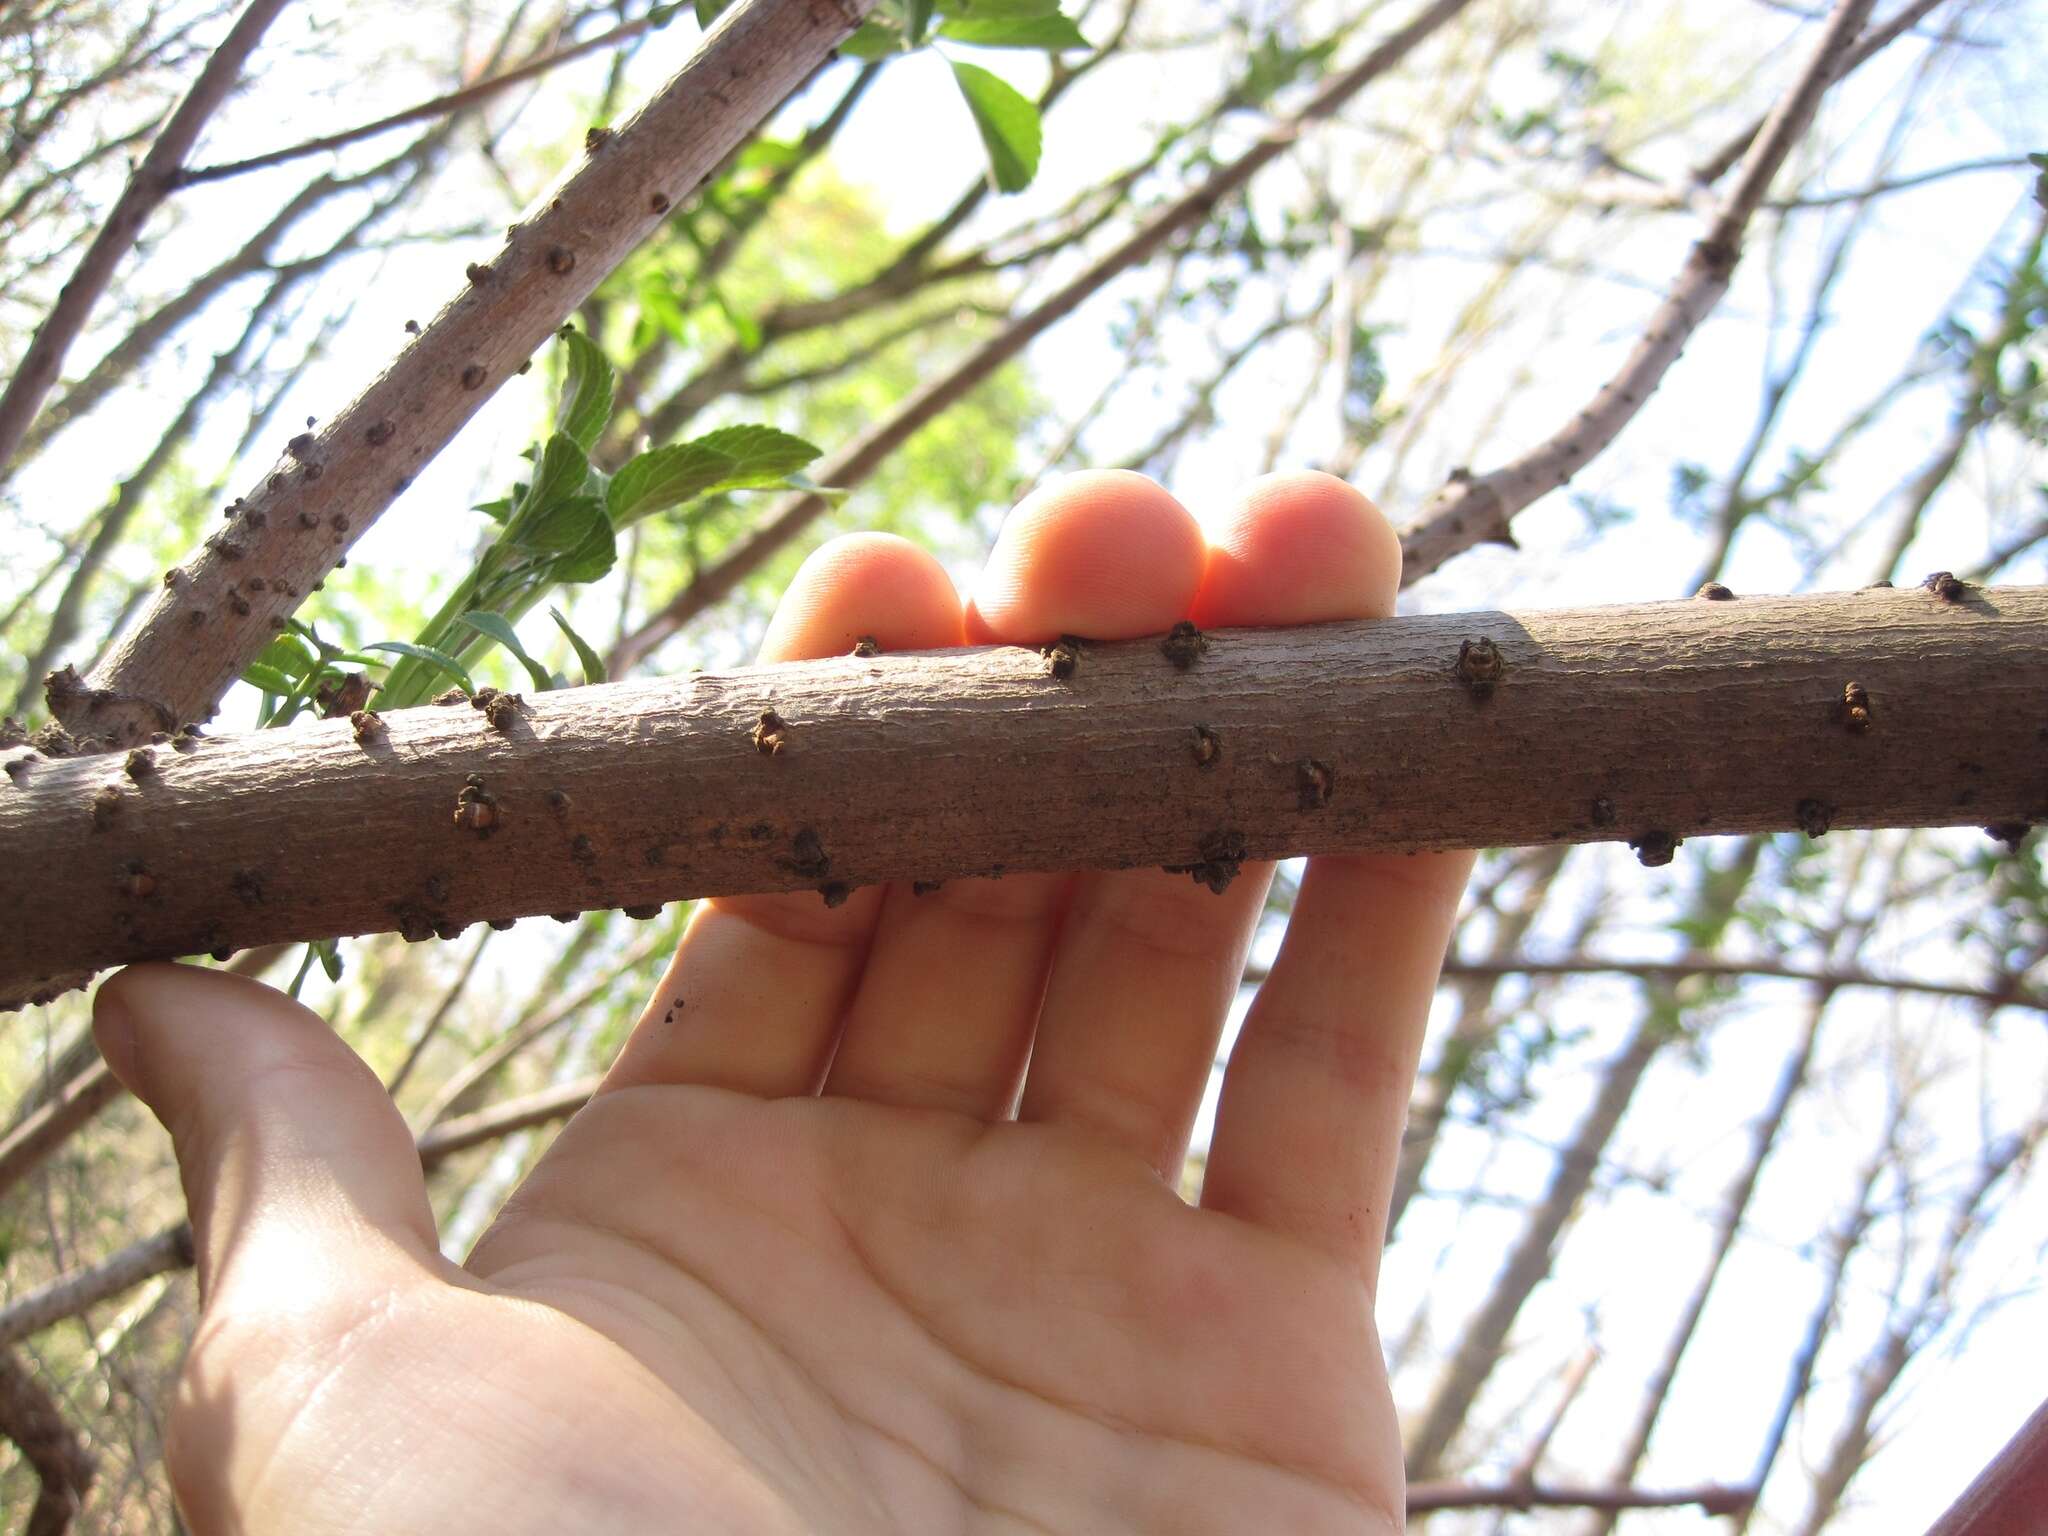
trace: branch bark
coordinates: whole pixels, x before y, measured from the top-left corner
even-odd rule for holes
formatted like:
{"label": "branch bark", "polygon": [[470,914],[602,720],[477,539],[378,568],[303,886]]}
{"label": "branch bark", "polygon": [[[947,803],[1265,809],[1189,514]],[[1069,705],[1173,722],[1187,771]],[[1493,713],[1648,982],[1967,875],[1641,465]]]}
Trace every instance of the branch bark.
{"label": "branch bark", "polygon": [[1839,0],[1807,65],[1757,133],[1737,178],[1703,236],[1692,248],[1670,293],[1659,306],[1621,368],[1574,419],[1544,443],[1486,475],[1457,474],[1402,535],[1403,583],[1414,582],[1481,541],[1512,543],[1511,518],[1542,496],[1565,484],[1610,444],[1636,415],[1731,283],[1748,224],[1783,162],[1810,125],[1825,90],[1837,74],[1875,0]]}
{"label": "branch bark", "polygon": [[62,1536],[82,1508],[96,1471],[94,1459],[67,1422],[58,1403],[11,1350],[0,1350],[0,1436],[13,1441],[40,1481],[40,1492],[23,1529],[24,1536]]}
{"label": "branch bark", "polygon": [[1928,1530],[1925,1536],[2024,1536],[2048,1506],[2048,1402],[2044,1402],[1956,1501]]}
{"label": "branch bark", "polygon": [[137,168],[34,337],[0,399],[0,471],[7,466],[57,378],[64,359],[109,283],[118,264],[137,240],[147,220],[174,185],[176,174],[203,128],[234,86],[247,60],[287,0],[250,0]]}
{"label": "branch bark", "polygon": [[727,13],[673,80],[621,129],[589,140],[590,153],[533,215],[515,226],[490,264],[471,264],[467,285],[390,368],[315,436],[294,439],[283,463],[241,501],[239,516],[177,570],[140,624],[95,669],[88,688],[52,708],[73,732],[121,745],[211,714],[219,698],[290,612],[480,406],[706,174],[856,25],[873,0],[754,0]]}
{"label": "branch bark", "polygon": [[1412,1483],[1408,1489],[1407,1510],[1410,1517],[1423,1512],[1471,1508],[1501,1508],[1523,1510],[1538,1508],[1580,1508],[1618,1511],[1632,1509],[1673,1508],[1698,1505],[1706,1515],[1724,1515],[1747,1508],[1756,1498],[1752,1489],[1716,1484],[1666,1491],[1633,1488],[1525,1483],[1479,1485],[1451,1482]]}
{"label": "branch bark", "polygon": [[48,995],[52,975],[148,958],[394,929],[414,939],[451,935],[473,922],[619,906],[643,916],[680,897],[808,888],[836,901],[854,884],[1036,870],[1169,865],[1220,885],[1243,859],[1317,853],[1629,840],[1656,863],[1683,837],[1799,828],[2013,824],[2048,818],[2038,738],[2038,679],[2048,667],[2048,588],[1914,589],[1722,602],[1696,600],[1557,613],[1420,616],[1282,630],[1219,631],[1178,671],[1156,639],[1082,648],[1071,669],[1023,646],[843,658],[564,691],[484,710],[432,707],[213,740],[190,735],[129,755],[46,759],[17,746],[0,789],[0,907],[17,914],[0,932],[0,998]]}

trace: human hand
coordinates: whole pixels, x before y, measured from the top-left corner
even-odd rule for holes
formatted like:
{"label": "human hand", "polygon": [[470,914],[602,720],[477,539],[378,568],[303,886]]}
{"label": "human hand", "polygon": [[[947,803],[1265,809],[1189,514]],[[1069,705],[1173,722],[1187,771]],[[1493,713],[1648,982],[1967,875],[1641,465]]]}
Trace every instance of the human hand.
{"label": "human hand", "polygon": [[[863,889],[835,909],[806,894],[702,902],[653,1001],[609,1074],[462,1267],[441,1258],[412,1137],[374,1076],[316,1017],[268,988],[211,970],[136,966],[100,989],[95,1026],[110,1065],[171,1129],[191,1209],[205,1311],[174,1406],[167,1457],[188,1520],[200,1535],[590,1531],[1397,1531],[1404,1521],[1400,1443],[1372,1314],[1384,1220],[1422,1030],[1469,856],[1313,858],[1278,958],[1251,1009],[1227,1069],[1198,1208],[1175,1193],[1180,1167],[1272,869],[1250,865],[1222,895],[1154,870]],[[1341,481],[1304,474],[1259,481],[1205,542],[1189,513],[1138,476],[1094,473],[1058,482],[1015,511],[969,604],[923,551],[879,535],[841,538],[806,563],[769,628],[764,662],[840,653],[869,633],[887,650],[1161,633],[1182,617],[1211,626],[1296,624],[1391,613],[1399,549],[1382,516]]]}

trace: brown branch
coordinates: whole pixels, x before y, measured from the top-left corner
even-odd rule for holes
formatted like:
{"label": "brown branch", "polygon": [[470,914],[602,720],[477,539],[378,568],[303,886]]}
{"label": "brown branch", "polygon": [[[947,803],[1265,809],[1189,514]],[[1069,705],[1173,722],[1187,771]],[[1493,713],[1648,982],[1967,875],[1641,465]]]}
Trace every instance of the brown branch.
{"label": "brown branch", "polygon": [[82,1509],[96,1473],[95,1461],[63,1416],[60,1405],[11,1350],[0,1350],[0,1436],[14,1443],[40,1483],[40,1492],[23,1529],[23,1536],[63,1536]]}
{"label": "brown branch", "polygon": [[[444,937],[471,923],[745,891],[812,889],[835,901],[853,884],[1041,869],[1175,865],[1220,882],[1242,857],[1630,839],[1655,863],[1682,837],[1801,828],[2008,824],[2048,817],[2036,738],[2037,679],[2048,666],[2048,588],[1955,589],[1953,601],[1924,588],[1721,602],[1694,600],[1557,613],[1418,616],[1281,630],[1217,631],[1181,671],[1148,639],[1045,655],[1014,645],[819,661],[571,690],[479,709],[433,707],[212,739],[190,736],[130,755],[45,759],[17,746],[0,789],[0,910],[0,997],[46,993],[51,972],[291,940],[380,931]],[[1198,724],[1222,747],[1197,760]]]}
{"label": "brown branch", "polygon": [[8,466],[61,368],[63,360],[154,209],[171,189],[174,177],[202,129],[236,83],[246,61],[287,0],[250,0],[130,179],[33,338],[0,399],[0,467]]}
{"label": "brown branch", "polygon": [[1631,422],[1731,283],[1748,223],[1790,150],[1802,138],[1874,0],[1840,0],[1806,66],[1759,131],[1735,182],[1621,368],[1567,426],[1531,451],[1482,476],[1458,471],[1402,536],[1404,584],[1414,582],[1481,541],[1512,543],[1511,518],[1545,494],[1569,482]]}
{"label": "brown branch", "polygon": [[1965,999],[1991,1007],[2017,1007],[2048,1011],[2048,997],[2023,988],[2016,979],[1992,988],[1908,978],[1879,976],[1851,966],[1806,967],[1765,960],[1726,960],[1708,956],[1690,956],[1667,962],[1585,957],[1549,961],[1517,956],[1501,960],[1471,961],[1448,958],[1442,969],[1445,976],[1574,975],[1613,974],[1672,980],[1694,975],[1800,981],[1831,989],[1859,987]]}
{"label": "brown branch", "polygon": [[[1372,81],[1394,68],[1417,46],[1469,4],[1471,0],[1433,0],[1424,10],[1319,89],[1297,115],[1273,124],[1241,157],[1217,168],[1204,182],[1160,210],[1117,246],[949,370],[912,394],[891,416],[816,466],[812,474],[819,483],[844,489],[861,483],[900,445],[1117,276],[1151,256],[1176,233],[1199,222],[1289,148],[1308,124],[1330,116]],[[778,502],[758,528],[730,548],[716,564],[700,572],[671,601],[615,646],[607,664],[615,675],[627,670],[707,607],[723,598],[830,507],[828,498],[801,493]]]}
{"label": "brown branch", "polygon": [[1698,1505],[1708,1516],[1734,1514],[1752,1505],[1757,1495],[1754,1489],[1715,1484],[1665,1491],[1632,1488],[1528,1483],[1476,1485],[1453,1482],[1411,1483],[1406,1499],[1409,1516],[1424,1512],[1469,1508],[1500,1508],[1522,1510],[1541,1508],[1580,1508],[1600,1510],[1671,1508]]}
{"label": "brown branch", "polygon": [[206,715],[283,620],[477,409],[709,171],[855,26],[873,0],[753,0],[727,13],[684,67],[633,119],[615,132],[592,134],[584,161],[525,222],[515,225],[492,263],[470,265],[468,284],[388,370],[314,436],[294,439],[282,464],[242,500],[241,513],[178,570],[140,623],[57,713],[75,733],[123,744]]}
{"label": "brown branch", "polygon": [[346,146],[413,123],[446,117],[479,104],[512,86],[537,77],[578,58],[631,41],[657,25],[652,13],[589,38],[564,46],[507,71],[370,122],[245,159],[186,169],[174,175],[174,189],[224,179]]}
{"label": "brown branch", "polygon": [[2044,1402],[1924,1536],[2021,1536],[2048,1506],[2048,1402]]}
{"label": "brown branch", "polygon": [[527,1129],[571,1116],[593,1095],[603,1074],[595,1074],[496,1105],[489,1110],[446,1120],[422,1133],[417,1141],[423,1166],[429,1170],[460,1151]]}
{"label": "brown branch", "polygon": [[77,1131],[125,1091],[103,1062],[96,1061],[61,1086],[60,1090],[0,1138],[0,1199]]}

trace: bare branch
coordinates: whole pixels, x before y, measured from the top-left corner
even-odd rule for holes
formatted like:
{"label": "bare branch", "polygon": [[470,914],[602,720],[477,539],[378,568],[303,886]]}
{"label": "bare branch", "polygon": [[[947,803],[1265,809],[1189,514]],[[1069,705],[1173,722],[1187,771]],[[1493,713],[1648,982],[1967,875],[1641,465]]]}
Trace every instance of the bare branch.
{"label": "bare branch", "polygon": [[1547,441],[1500,468],[1484,475],[1457,474],[1402,536],[1404,585],[1429,574],[1455,555],[1484,541],[1513,543],[1509,522],[1519,511],[1568,481],[1609,445],[1633,419],[1730,284],[1748,223],[1787,155],[1806,130],[1874,0],[1840,0],[1807,65],[1757,134],[1737,179],[1624,364],[1575,418]]}
{"label": "bare branch", "polygon": [[1576,1508],[1618,1510],[1699,1506],[1707,1515],[1728,1515],[1746,1508],[1756,1500],[1754,1489],[1715,1484],[1665,1491],[1632,1488],[1526,1483],[1471,1485],[1453,1482],[1411,1483],[1407,1497],[1408,1515],[1440,1510],[1491,1507],[1520,1510],[1539,1508]]}
{"label": "bare branch", "polygon": [[151,213],[170,191],[176,174],[204,126],[234,86],[246,61],[287,0],[250,0],[130,179],[35,336],[0,399],[0,468],[8,465],[60,371],[64,359],[113,276],[114,271],[139,236]]}
{"label": "bare branch", "polygon": [[593,131],[585,160],[526,221],[514,226],[495,261],[469,266],[469,283],[393,365],[317,435],[294,439],[283,463],[242,500],[241,515],[182,566],[141,622],[94,672],[91,689],[66,702],[73,730],[122,744],[206,715],[283,619],[489,396],[640,241],[854,26],[873,0],[753,0],[728,12],[674,79],[617,132]]}
{"label": "bare branch", "polygon": [[[1626,606],[1564,613],[1419,616],[1287,630],[1232,630],[1182,642],[1180,671],[1152,639],[1054,653],[1007,646],[815,661],[562,692],[292,726],[218,741],[192,736],[130,755],[45,760],[17,747],[0,800],[0,904],[19,915],[0,931],[0,996],[44,992],[51,971],[393,928],[419,940],[476,922],[744,891],[813,889],[834,901],[854,884],[1023,870],[1174,865],[1220,883],[1242,857],[1628,839],[1659,863],[1681,837],[1796,828],[2024,823],[2047,815],[2034,730],[2036,680],[2048,664],[2048,588],[1964,589],[1948,588]],[[1198,757],[1198,724],[1221,748]]]}
{"label": "bare branch", "polygon": [[0,1350],[0,1436],[13,1442],[40,1481],[40,1491],[23,1530],[25,1536],[63,1536],[83,1506],[96,1472],[94,1459],[64,1419],[59,1404],[11,1350]]}
{"label": "bare branch", "polygon": [[634,40],[657,25],[653,12],[586,39],[564,46],[504,72],[365,124],[244,159],[181,170],[172,180],[176,189],[227,178],[357,143],[409,124],[445,117],[480,104],[512,86],[537,77],[574,60]]}
{"label": "bare branch", "polygon": [[1443,975],[1496,977],[1516,974],[1550,976],[1613,974],[1674,981],[1692,975],[1738,978],[1766,978],[1805,982],[1829,989],[1859,987],[1969,1000],[1990,1007],[2017,1007],[2048,1011],[2048,998],[2012,982],[1995,988],[1911,978],[1879,976],[1851,966],[1806,967],[1765,960],[1731,960],[1708,956],[1690,956],[1667,962],[1630,960],[1592,956],[1553,960],[1516,956],[1501,960],[1468,961],[1451,958],[1443,965]]}

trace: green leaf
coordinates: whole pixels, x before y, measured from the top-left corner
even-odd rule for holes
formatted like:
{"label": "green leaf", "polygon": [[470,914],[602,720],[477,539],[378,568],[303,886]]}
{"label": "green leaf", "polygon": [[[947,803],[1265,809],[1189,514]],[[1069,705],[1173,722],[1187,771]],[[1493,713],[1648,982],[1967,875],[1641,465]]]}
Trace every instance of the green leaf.
{"label": "green leaf", "polygon": [[692,0],[696,17],[701,27],[708,28],[729,5],[732,0]]}
{"label": "green leaf", "polygon": [[419,661],[452,678],[460,685],[465,693],[474,694],[476,689],[468,671],[453,657],[433,647],[403,641],[385,641],[371,644],[365,648],[372,651],[388,651]]}
{"label": "green leaf", "polygon": [[949,62],[960,90],[972,114],[988,155],[993,179],[1001,192],[1018,192],[1029,185],[1036,173],[1043,139],[1038,109],[1006,82],[986,70],[954,60]]}
{"label": "green leaf", "polygon": [[591,497],[574,496],[555,503],[536,516],[525,531],[521,541],[523,547],[539,553],[559,555],[578,548],[590,539],[593,524],[606,521],[603,503]]}
{"label": "green leaf", "polygon": [[934,8],[934,0],[900,0],[905,35],[910,47],[916,47],[924,44]]}
{"label": "green leaf", "polygon": [[458,616],[459,622],[495,641],[523,665],[538,692],[549,691],[551,679],[547,671],[531,658],[520,644],[512,626],[502,615],[473,609]]}
{"label": "green leaf", "polygon": [[499,498],[492,501],[474,505],[471,510],[483,513],[493,521],[503,525],[515,507],[515,498]]}
{"label": "green leaf", "polygon": [[596,344],[580,332],[566,326],[557,333],[566,350],[564,383],[556,414],[556,428],[576,443],[586,454],[593,449],[611,416],[614,385],[613,369]]}
{"label": "green leaf", "polygon": [[1011,19],[1042,17],[1058,14],[1061,0],[936,0],[936,10],[940,15],[957,19]]}
{"label": "green leaf", "polygon": [[548,578],[552,581],[571,584],[595,581],[609,572],[616,560],[615,529],[605,513],[603,503],[594,498],[578,497],[563,505],[581,522],[582,534],[548,565]]}
{"label": "green leaf", "polygon": [[524,548],[550,548],[536,539],[536,530],[559,506],[580,494],[590,474],[588,460],[582,448],[564,433],[557,433],[548,439],[532,484],[525,489],[513,514],[506,522],[505,540]]}
{"label": "green leaf", "polygon": [[258,662],[291,678],[298,678],[319,665],[319,658],[297,636],[286,634],[272,640],[259,655]]}
{"label": "green leaf", "polygon": [[904,49],[904,41],[895,28],[879,20],[867,20],[837,47],[840,54],[867,62],[875,62],[891,56]]}
{"label": "green leaf", "polygon": [[274,668],[259,662],[251,662],[245,668],[241,679],[268,693],[279,695],[288,695],[294,691],[295,685],[292,678]]}
{"label": "green leaf", "polygon": [[631,460],[614,475],[608,493],[608,511],[616,528],[698,497],[722,491],[780,486],[821,452],[806,440],[767,426],[745,425],[720,429],[695,440],[648,451]]}
{"label": "green leaf", "polygon": [[1061,14],[1037,17],[998,17],[983,19],[958,19],[947,22],[939,30],[939,36],[965,45],[995,48],[1021,48],[1054,50],[1085,49],[1091,46],[1072,20]]}
{"label": "green leaf", "polygon": [[573,628],[565,616],[557,609],[550,605],[549,612],[554,621],[568,639],[575,651],[583,670],[586,684],[593,685],[607,681],[607,673],[603,660]]}

